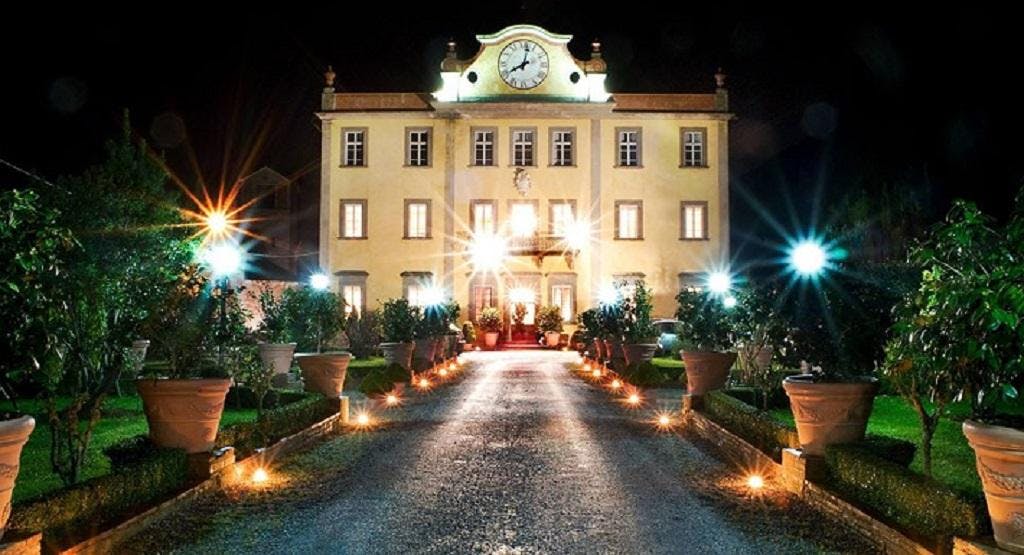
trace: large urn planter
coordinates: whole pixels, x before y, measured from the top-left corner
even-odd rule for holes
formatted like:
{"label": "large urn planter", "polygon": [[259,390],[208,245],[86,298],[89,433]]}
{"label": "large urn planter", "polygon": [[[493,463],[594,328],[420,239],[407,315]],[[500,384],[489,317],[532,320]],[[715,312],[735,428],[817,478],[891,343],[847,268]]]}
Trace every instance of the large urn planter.
{"label": "large urn planter", "polygon": [[604,347],[606,359],[611,362],[625,362],[625,355],[623,351],[623,343],[619,340],[604,340]]}
{"label": "large urn planter", "polygon": [[132,350],[133,364],[133,368],[137,376],[140,372],[141,373],[146,356],[151,343],[149,340],[142,339],[133,341],[131,349]]}
{"label": "large urn planter", "polygon": [[555,348],[560,344],[561,334],[555,331],[549,331],[544,334],[546,344],[548,347]]}
{"label": "large urn planter", "polygon": [[149,428],[149,438],[156,446],[183,449],[190,454],[208,451],[213,448],[231,379],[141,379],[136,381],[136,388],[142,400]]}
{"label": "large urn planter", "polygon": [[1000,548],[1017,553],[1024,553],[1024,486],[1024,431],[967,420],[962,424],[962,429],[976,455],[977,471],[981,479],[996,541]]}
{"label": "large urn planter", "polygon": [[3,536],[11,513],[11,500],[20,465],[20,456],[23,448],[35,426],[35,420],[30,416],[25,415],[7,420],[0,420],[0,540]]}
{"label": "large urn planter", "polygon": [[723,389],[728,379],[730,370],[736,360],[737,354],[731,352],[695,351],[683,351],[681,357],[684,362],[688,393],[692,395],[703,395],[712,390]]}
{"label": "large urn planter", "polygon": [[302,353],[294,355],[301,369],[306,391],[317,392],[330,399],[339,398],[342,392],[347,371],[352,356],[349,352],[339,351],[340,352],[316,353]]}
{"label": "large urn planter", "polygon": [[432,362],[437,344],[436,338],[425,338],[421,339],[417,339],[414,343],[413,359],[417,359]]}
{"label": "large urn planter", "polygon": [[260,359],[264,365],[273,368],[275,375],[281,375],[286,374],[290,371],[296,343],[259,343],[258,346]]}
{"label": "large urn planter", "polygon": [[852,443],[863,440],[873,405],[873,400],[879,388],[878,379],[865,377],[861,381],[832,383],[814,381],[814,377],[808,374],[786,377],[782,384],[789,399],[802,449],[806,454],[824,456],[826,445]]}
{"label": "large urn planter", "polygon": [[485,347],[492,350],[496,348],[497,346],[499,336],[499,332],[491,332],[489,331],[484,333]]}
{"label": "large urn planter", "polygon": [[651,362],[658,347],[657,343],[645,343],[643,344],[623,344],[622,348],[627,366],[637,363],[644,362]]}
{"label": "large urn planter", "polygon": [[381,351],[387,364],[398,364],[407,370],[411,370],[411,364],[414,348],[414,342],[387,342],[380,344]]}
{"label": "large urn planter", "polygon": [[598,360],[604,360],[603,341],[599,339],[594,339],[592,342],[594,350],[594,357]]}

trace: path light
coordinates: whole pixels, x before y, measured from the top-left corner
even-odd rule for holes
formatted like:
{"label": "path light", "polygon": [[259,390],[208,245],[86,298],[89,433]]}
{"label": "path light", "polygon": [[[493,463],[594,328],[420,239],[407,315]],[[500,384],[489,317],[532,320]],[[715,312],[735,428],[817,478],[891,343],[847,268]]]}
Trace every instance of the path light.
{"label": "path light", "polygon": [[658,414],[655,419],[655,424],[659,430],[670,430],[673,426],[673,421],[671,416],[668,412],[663,412]]}
{"label": "path light", "polygon": [[449,363],[448,369],[453,372],[457,370],[457,366],[455,362],[453,361]]}
{"label": "path light", "polygon": [[721,294],[725,294],[732,288],[732,280],[729,274],[723,271],[716,271],[709,274],[707,278],[707,284],[708,288],[712,293]]}
{"label": "path light", "polygon": [[397,405],[399,401],[399,397],[394,393],[390,393],[386,395],[385,402],[387,406],[393,406]]}
{"label": "path light", "polygon": [[257,467],[254,471],[252,475],[251,480],[253,484],[262,484],[268,481],[269,477],[268,472],[262,467]]}
{"label": "path light", "polygon": [[311,275],[309,279],[309,283],[312,288],[321,291],[328,289],[330,285],[330,277],[323,273],[316,273]]}
{"label": "path light", "polygon": [[429,388],[431,384],[428,378],[424,377],[423,377],[419,379],[418,385],[419,387],[424,390]]}
{"label": "path light", "polygon": [[611,380],[610,387],[611,389],[616,391],[622,387],[622,382],[618,378]]}
{"label": "path light", "polygon": [[638,405],[641,401],[640,396],[636,393],[630,393],[626,400],[627,403],[634,406]]}
{"label": "path light", "polygon": [[448,372],[447,368],[443,367],[438,371],[439,376],[443,377],[447,377],[448,373]]}
{"label": "path light", "polygon": [[762,476],[758,474],[752,474],[748,476],[746,482],[748,487],[753,490],[759,490],[763,488],[765,484]]}
{"label": "path light", "polygon": [[589,363],[584,363],[583,367],[583,371],[587,373],[589,373],[591,370],[591,364]]}
{"label": "path light", "polygon": [[789,258],[789,262],[792,268],[800,275],[806,277],[811,277],[819,275],[825,268],[828,262],[828,255],[824,246],[815,240],[804,240],[793,246],[790,252]]}
{"label": "path light", "polygon": [[599,378],[603,375],[600,368],[594,368],[592,372],[592,376],[595,378]]}
{"label": "path light", "polygon": [[369,414],[365,412],[360,412],[356,418],[356,422],[357,426],[362,427],[368,427],[371,421]]}

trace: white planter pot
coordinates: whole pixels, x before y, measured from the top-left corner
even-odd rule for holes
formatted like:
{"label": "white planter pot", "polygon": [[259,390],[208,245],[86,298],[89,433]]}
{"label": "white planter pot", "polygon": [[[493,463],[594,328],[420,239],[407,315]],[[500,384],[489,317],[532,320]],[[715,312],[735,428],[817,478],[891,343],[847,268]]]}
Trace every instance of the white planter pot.
{"label": "white planter pot", "polygon": [[288,374],[290,370],[294,353],[296,347],[296,343],[258,343],[259,355],[264,365],[273,368],[275,375]]}

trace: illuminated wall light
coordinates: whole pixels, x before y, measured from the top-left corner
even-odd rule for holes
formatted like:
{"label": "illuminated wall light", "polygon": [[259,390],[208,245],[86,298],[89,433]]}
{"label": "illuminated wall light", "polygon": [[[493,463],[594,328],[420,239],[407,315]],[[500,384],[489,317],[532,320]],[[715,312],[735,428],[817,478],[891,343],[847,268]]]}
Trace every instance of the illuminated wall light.
{"label": "illuminated wall light", "polygon": [[534,235],[537,229],[538,223],[536,214],[533,205],[527,204],[513,204],[511,214],[510,223],[512,234],[517,237],[528,237]]}
{"label": "illuminated wall light", "polygon": [[504,238],[494,234],[481,234],[475,236],[472,240],[469,247],[471,261],[475,271],[495,271],[501,268],[504,263],[507,253],[507,244]]}
{"label": "illuminated wall light", "polygon": [[588,245],[590,238],[591,232],[589,223],[583,220],[575,220],[568,225],[565,231],[565,241],[570,250],[579,251]]}

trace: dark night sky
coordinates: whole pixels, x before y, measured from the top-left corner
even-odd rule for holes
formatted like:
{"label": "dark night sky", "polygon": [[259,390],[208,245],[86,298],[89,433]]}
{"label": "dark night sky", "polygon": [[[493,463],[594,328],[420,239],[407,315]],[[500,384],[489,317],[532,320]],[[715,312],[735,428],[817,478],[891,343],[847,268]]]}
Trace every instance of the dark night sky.
{"label": "dark night sky", "polygon": [[[831,199],[858,182],[905,179],[930,190],[933,205],[942,210],[953,196],[971,197],[996,214],[1004,214],[1024,171],[1024,158],[1016,154],[1022,111],[1013,73],[1019,65],[1018,22],[986,10],[941,15],[930,20],[875,17],[881,11],[865,9],[816,17],[776,13],[764,19],[740,10],[712,17],[680,9],[668,14],[631,3],[631,15],[598,8],[596,3],[543,2],[469,3],[421,3],[412,11],[391,4],[376,15],[349,16],[344,2],[327,9],[295,6],[294,11],[252,12],[252,8],[221,13],[176,5],[147,5],[146,10],[100,13],[93,6],[78,12],[55,9],[7,20],[0,41],[4,69],[0,157],[49,177],[76,171],[100,158],[102,142],[117,132],[122,107],[131,108],[134,129],[164,152],[175,171],[191,181],[186,145],[192,146],[207,181],[237,177],[245,154],[256,151],[256,167],[269,164],[287,175],[319,162],[319,138],[312,112],[316,109],[324,65],[333,63],[342,91],[430,91],[439,83],[438,67],[448,36],[457,38],[463,58],[476,52],[473,34],[494,32],[508,24],[524,22],[575,35],[571,50],[584,58],[594,37],[603,41],[611,91],[711,92],[715,67],[721,64],[729,74],[732,106],[738,117],[732,129],[734,227],[742,234],[753,230],[747,194],[773,207],[793,203],[802,225],[812,198]],[[0,167],[0,186],[22,186],[25,179]],[[314,167],[304,189],[317,186]],[[307,189],[299,197],[315,199]]]}

